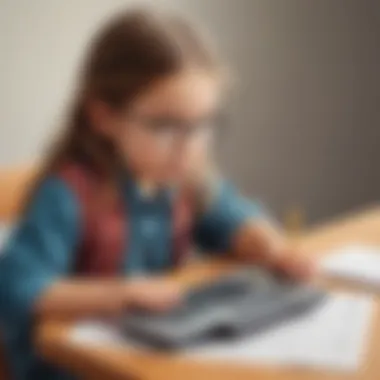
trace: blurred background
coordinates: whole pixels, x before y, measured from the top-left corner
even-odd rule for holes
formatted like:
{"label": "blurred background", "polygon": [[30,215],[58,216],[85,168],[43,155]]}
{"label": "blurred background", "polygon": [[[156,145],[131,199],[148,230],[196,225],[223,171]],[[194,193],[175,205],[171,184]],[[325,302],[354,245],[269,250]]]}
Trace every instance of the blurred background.
{"label": "blurred background", "polygon": [[[153,4],[188,14],[209,29],[218,43],[221,51],[238,79],[230,101],[231,129],[221,148],[221,161],[225,171],[248,195],[261,198],[282,218],[301,219],[314,223],[375,202],[380,198],[380,65],[380,0],[155,0]],[[0,167],[25,164],[38,159],[47,143],[59,129],[59,122],[72,90],[77,67],[88,39],[104,17],[127,5],[150,4],[146,2],[119,0],[0,0]]]}

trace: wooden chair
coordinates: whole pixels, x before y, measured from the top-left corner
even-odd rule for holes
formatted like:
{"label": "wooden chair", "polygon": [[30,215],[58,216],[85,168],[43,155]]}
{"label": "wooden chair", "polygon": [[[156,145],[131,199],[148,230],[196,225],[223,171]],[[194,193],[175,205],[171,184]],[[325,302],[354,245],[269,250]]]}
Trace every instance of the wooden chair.
{"label": "wooden chair", "polygon": [[18,212],[23,198],[28,188],[28,185],[34,177],[36,170],[32,167],[0,168],[0,222],[9,222],[17,218]]}
{"label": "wooden chair", "polygon": [[[23,198],[27,190],[28,186],[34,175],[35,171],[32,167],[28,168],[0,168],[0,223],[7,223],[17,219],[18,212]],[[8,380],[10,379],[7,360],[3,348],[0,343],[0,380]],[[0,340],[1,342],[1,335]]]}

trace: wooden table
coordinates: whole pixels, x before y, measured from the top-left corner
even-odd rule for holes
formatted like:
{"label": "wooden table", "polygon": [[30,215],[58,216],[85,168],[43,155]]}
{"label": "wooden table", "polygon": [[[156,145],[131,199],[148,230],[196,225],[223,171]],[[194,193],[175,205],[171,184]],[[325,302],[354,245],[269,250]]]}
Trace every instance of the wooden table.
{"label": "wooden table", "polygon": [[[75,344],[68,339],[67,335],[69,326],[52,322],[42,324],[37,332],[36,343],[38,350],[45,358],[54,363],[68,368],[87,379],[141,379],[148,380],[169,379],[188,380],[192,379],[201,380],[249,380],[253,379],[266,380],[334,380],[350,379],[355,380],[373,380],[380,379],[380,322],[379,305],[377,301],[371,332],[371,337],[367,350],[365,363],[357,374],[342,374],[296,369],[288,369],[272,367],[207,363],[195,362],[175,355],[163,354],[132,353],[126,349],[113,347],[96,348]],[[380,245],[380,208],[374,208],[363,213],[345,218],[314,229],[296,241],[299,246],[310,252],[322,252],[343,244],[353,242],[360,242]],[[206,279],[230,269],[231,264],[223,262],[209,262],[201,264],[195,264],[176,274],[178,280],[188,284]]]}

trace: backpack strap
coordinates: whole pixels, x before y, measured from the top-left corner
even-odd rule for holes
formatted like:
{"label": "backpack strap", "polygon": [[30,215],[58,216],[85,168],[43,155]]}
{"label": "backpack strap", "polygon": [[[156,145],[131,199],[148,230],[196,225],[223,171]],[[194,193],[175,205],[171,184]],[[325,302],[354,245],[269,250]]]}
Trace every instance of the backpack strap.
{"label": "backpack strap", "polygon": [[190,259],[192,251],[192,244],[193,229],[196,211],[196,206],[194,200],[193,194],[183,191],[178,197],[174,205],[172,221],[173,225],[173,259],[172,261],[174,268],[185,264]]}
{"label": "backpack strap", "polygon": [[126,245],[127,224],[125,208],[119,197],[111,194],[105,190],[97,176],[84,166],[77,164],[67,164],[60,169],[58,174],[70,187],[76,195],[82,210],[82,237],[74,269],[76,274],[91,276],[100,276],[104,277],[117,275],[120,271]]}
{"label": "backpack strap", "polygon": [[[118,275],[121,271],[125,251],[127,246],[128,232],[128,222],[126,206],[119,197],[106,192],[99,178],[92,172],[84,166],[79,164],[65,164],[58,172],[59,177],[65,181],[76,195],[82,211],[82,238],[78,250],[74,271],[79,275],[104,277]],[[177,267],[184,264],[190,256],[194,214],[194,207],[193,197],[188,193],[182,192],[174,203],[172,217],[173,233],[172,242],[173,266]]]}

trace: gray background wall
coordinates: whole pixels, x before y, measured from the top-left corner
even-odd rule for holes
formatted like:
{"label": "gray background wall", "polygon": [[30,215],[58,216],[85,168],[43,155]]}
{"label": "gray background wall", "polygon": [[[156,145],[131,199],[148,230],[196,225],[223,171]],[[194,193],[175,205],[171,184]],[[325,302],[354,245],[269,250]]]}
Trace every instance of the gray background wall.
{"label": "gray background wall", "polygon": [[[222,160],[225,170],[249,195],[262,197],[279,214],[296,204],[305,208],[309,221],[316,221],[376,201],[380,196],[380,178],[377,167],[380,157],[379,137],[380,133],[380,45],[377,39],[380,34],[380,2],[372,0],[158,0],[154,2],[186,12],[202,20],[218,40],[222,51],[241,80],[231,100],[232,129],[222,147]],[[132,1],[114,0],[0,0],[0,165],[23,163],[39,156],[42,147],[57,130],[64,103],[69,96],[78,59],[89,36],[103,16]]]}

